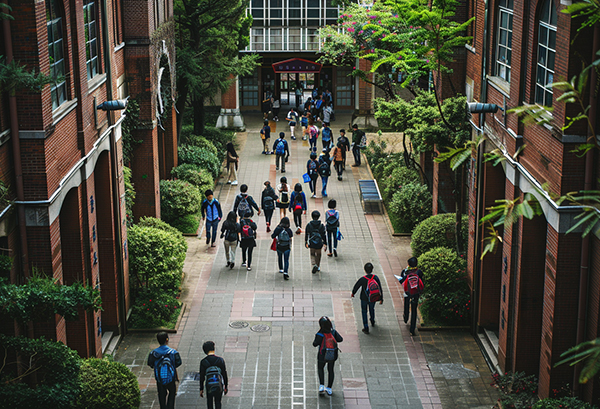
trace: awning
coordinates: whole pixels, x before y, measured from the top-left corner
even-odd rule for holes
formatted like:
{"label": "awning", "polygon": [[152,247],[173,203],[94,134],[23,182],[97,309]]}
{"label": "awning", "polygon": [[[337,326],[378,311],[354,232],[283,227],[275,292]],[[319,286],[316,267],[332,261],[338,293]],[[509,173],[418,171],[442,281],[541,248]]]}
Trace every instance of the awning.
{"label": "awning", "polygon": [[286,60],[272,64],[273,69],[275,73],[318,73],[321,71],[322,65],[316,62],[297,58],[292,59]]}

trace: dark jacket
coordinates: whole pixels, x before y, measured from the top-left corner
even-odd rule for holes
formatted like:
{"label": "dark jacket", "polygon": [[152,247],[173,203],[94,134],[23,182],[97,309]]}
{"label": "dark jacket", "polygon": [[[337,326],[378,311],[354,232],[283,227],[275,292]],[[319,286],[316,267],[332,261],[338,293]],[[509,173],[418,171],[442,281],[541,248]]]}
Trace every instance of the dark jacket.
{"label": "dark jacket", "polygon": [[[363,276],[358,279],[352,291],[353,296],[360,288],[360,299],[368,302],[368,297],[366,291],[368,280]],[[383,301],[383,289],[380,280],[378,276],[373,274],[367,275],[369,278],[373,277],[378,284],[381,290],[381,301]]]}
{"label": "dark jacket", "polygon": [[264,135],[264,139],[270,139],[270,136],[271,130],[270,126],[266,125],[261,129],[260,134],[263,135]]}
{"label": "dark jacket", "polygon": [[[330,159],[328,152],[327,154],[321,155],[320,156],[318,161],[319,163],[319,176],[324,177],[329,177],[331,174],[331,167],[330,169],[331,163],[331,157]],[[326,168],[324,172],[322,172],[321,167],[322,163],[323,165],[324,163]]]}
{"label": "dark jacket", "polygon": [[303,211],[306,211],[307,209],[306,197],[303,191],[299,193],[293,190],[290,197],[290,201],[289,210],[293,212],[295,206],[296,196],[300,195],[300,201]]}
{"label": "dark jacket", "polygon": [[213,214],[211,221],[215,220],[215,211],[216,211],[219,221],[222,217],[222,211],[221,206],[218,200],[217,199],[213,199],[213,203],[209,204],[209,202],[206,198],[202,203],[201,208],[201,214],[203,218],[207,217],[209,205]]}
{"label": "dark jacket", "polygon": [[[147,363],[153,370],[155,362],[164,356],[168,354],[175,368],[179,367],[182,363],[180,355],[178,351],[172,348],[167,345],[163,345],[150,352],[148,358]],[[175,371],[176,380],[179,380],[177,373],[177,371]]]}
{"label": "dark jacket", "polygon": [[[321,362],[325,361],[325,350],[320,348],[323,342],[325,336],[320,333],[316,333],[314,338],[313,345],[315,347],[319,347],[318,352],[317,359]],[[332,329],[332,334],[339,345],[339,343],[343,342],[343,337],[334,329]],[[335,356],[335,360],[339,359],[338,358],[338,352],[336,349]]]}
{"label": "dark jacket", "polygon": [[[240,219],[240,235],[241,239],[240,246],[243,247],[256,247],[256,238],[257,226],[255,222],[248,218]],[[245,225],[249,225],[254,232],[254,236],[249,238],[244,238],[242,231]]]}
{"label": "dark jacket", "polygon": [[[409,269],[407,266],[401,273],[400,277],[402,277],[399,280],[400,284],[403,284],[407,277],[409,270]],[[417,267],[416,270],[416,273],[422,281],[424,285],[425,283],[422,271]],[[415,270],[415,269],[410,269],[411,272]]]}
{"label": "dark jacket", "polygon": [[[326,236],[326,231],[325,227],[320,220],[311,220],[307,225],[305,231],[305,243],[309,245],[309,248],[320,249],[327,243]],[[316,232],[320,234],[322,239],[322,245],[317,247],[310,244],[309,240],[313,232]]]}
{"label": "dark jacket", "polygon": [[245,196],[248,203],[250,207],[250,216],[251,218],[254,214],[252,208],[256,209],[258,212],[259,208],[255,201],[252,197],[245,193],[239,193],[241,194],[237,195],[235,201],[233,210],[237,215],[237,210],[240,202],[241,202],[243,196]]}
{"label": "dark jacket", "polygon": [[[309,159],[307,162],[306,169],[307,167],[307,172],[311,179],[317,179],[319,175],[318,171],[319,163],[317,160]],[[313,169],[310,168],[310,166],[313,161],[315,164],[315,168]]]}
{"label": "dark jacket", "polygon": [[284,144],[284,149],[285,151],[283,155],[284,156],[288,156],[290,155],[289,146],[287,140],[281,138],[277,138],[279,139],[276,139],[273,145],[272,150],[274,152],[276,152],[277,146],[281,140]]}
{"label": "dark jacket", "polygon": [[264,210],[265,208],[265,197],[271,197],[273,200],[273,209],[277,208],[276,207],[276,202],[278,198],[278,197],[275,191],[272,187],[263,190],[261,196],[261,206]]}
{"label": "dark jacket", "polygon": [[201,361],[200,366],[200,391],[204,391],[204,385],[206,378],[206,370],[212,366],[216,366],[220,368],[224,386],[226,389],[228,386],[228,377],[225,362],[223,358],[215,355],[208,355]]}
{"label": "dark jacket", "polygon": [[221,231],[221,237],[228,241],[239,241],[240,225],[237,223],[233,223],[227,220],[222,224]]}
{"label": "dark jacket", "polygon": [[360,145],[362,140],[362,135],[363,137],[364,133],[362,130],[358,129],[352,131],[352,141],[355,145],[356,146]]}
{"label": "dark jacket", "polygon": [[342,149],[345,151],[350,151],[350,144],[349,139],[345,136],[339,136],[337,142],[338,142],[342,144]]}
{"label": "dark jacket", "polygon": [[[289,250],[291,247],[292,240],[293,238],[293,234],[292,230],[288,227],[289,228],[285,228],[290,238],[290,245],[288,246],[281,246],[278,240],[277,244],[277,250],[284,251]],[[272,239],[278,238],[279,234],[283,231],[284,228],[280,225],[278,225],[273,232],[271,236]]]}

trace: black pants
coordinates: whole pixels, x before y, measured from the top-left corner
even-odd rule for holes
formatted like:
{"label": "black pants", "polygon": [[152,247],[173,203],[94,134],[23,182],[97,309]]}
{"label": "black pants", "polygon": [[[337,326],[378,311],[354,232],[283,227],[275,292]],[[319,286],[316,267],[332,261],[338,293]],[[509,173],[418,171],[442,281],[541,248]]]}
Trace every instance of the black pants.
{"label": "black pants", "polygon": [[337,173],[338,177],[341,177],[343,173],[344,169],[344,162],[340,161],[336,161],[334,165],[335,169]]}
{"label": "black pants", "polygon": [[327,363],[328,375],[328,380],[327,387],[330,388],[332,387],[334,380],[334,366],[335,362],[332,362],[318,361],[318,371],[319,383],[320,385],[324,385],[324,368]]}
{"label": "black pants", "polygon": [[297,212],[295,211],[293,212],[294,216],[294,222],[297,228],[302,228],[302,213],[301,211]]}
{"label": "black pants", "polygon": [[275,209],[267,209],[263,208],[266,220],[266,223],[270,224],[274,210]]}
{"label": "black pants", "polygon": [[360,148],[356,143],[352,149],[352,152],[354,156],[355,164],[360,166],[361,164],[361,150]]}
{"label": "black pants", "polygon": [[417,312],[417,308],[419,299],[419,295],[409,297],[405,297],[404,300],[404,315],[403,313],[404,322],[407,323],[409,318],[409,308],[410,310],[410,332],[414,334],[416,326]]}
{"label": "black pants", "polygon": [[251,267],[252,259],[252,255],[254,247],[241,247],[242,253],[242,260],[245,264],[247,260],[247,267]]}
{"label": "black pants", "polygon": [[213,399],[214,401],[214,409],[221,409],[222,405],[221,404],[222,397],[222,393],[217,393],[219,394],[207,394],[207,403],[208,409],[213,409]]}
{"label": "black pants", "polygon": [[159,401],[160,409],[174,409],[175,405],[176,387],[175,381],[174,381],[166,385],[163,385],[157,382],[157,385]]}

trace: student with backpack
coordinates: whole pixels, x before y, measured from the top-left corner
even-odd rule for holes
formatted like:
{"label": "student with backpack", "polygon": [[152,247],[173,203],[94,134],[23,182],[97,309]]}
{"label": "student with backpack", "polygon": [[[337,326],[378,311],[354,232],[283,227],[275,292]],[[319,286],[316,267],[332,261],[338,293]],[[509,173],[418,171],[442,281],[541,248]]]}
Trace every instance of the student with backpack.
{"label": "student with backpack", "polygon": [[331,149],[332,145],[332,133],[331,129],[328,125],[330,124],[324,122],[322,130],[321,128],[322,144],[324,149]]}
{"label": "student with backpack", "polygon": [[309,182],[309,188],[311,192],[311,197],[316,199],[316,182],[319,176],[319,163],[317,160],[317,156],[316,152],[310,152],[310,158],[307,162],[306,169],[307,167],[307,173],[310,179]]}
{"label": "student with backpack", "polygon": [[298,120],[299,122],[298,114],[294,108],[292,107],[288,113],[286,117],[286,119],[289,123],[291,139],[296,141],[295,133],[295,129],[297,125]]}
{"label": "student with backpack", "polygon": [[214,196],[212,190],[208,189],[205,192],[206,199],[202,202],[201,211],[202,219],[206,221],[206,244],[211,244],[211,247],[215,247],[215,244],[217,233],[218,224],[222,218],[222,210],[219,201]]}
{"label": "student with backpack", "polygon": [[345,171],[346,161],[346,152],[350,152],[350,142],[348,138],[346,137],[346,133],[345,129],[340,129],[340,135],[337,140],[338,144],[341,144],[341,148],[343,155],[343,168]]}
{"label": "student with backpack", "polygon": [[297,182],[291,195],[290,200],[289,211],[293,213],[294,221],[297,228],[296,230],[296,234],[300,234],[302,231],[302,214],[306,212],[307,208],[306,200],[306,196],[302,190],[302,185]]}
{"label": "student with backpack", "polygon": [[248,212],[251,218],[254,215],[253,208],[257,210],[259,216],[261,212],[258,206],[255,201],[251,196],[247,194],[248,187],[245,183],[240,186],[240,194],[236,197],[234,205],[233,211],[237,213],[239,217],[245,217]]}
{"label": "student with backpack", "polygon": [[266,181],[264,184],[265,188],[262,193],[261,198],[261,202],[262,208],[264,212],[266,220],[266,231],[269,232],[271,231],[270,226],[273,213],[275,209],[275,203],[278,198],[276,194],[269,181]]}
{"label": "student with backpack", "polygon": [[318,127],[313,123],[312,124],[309,120],[309,126],[308,130],[309,136],[309,144],[310,146],[309,151],[314,152],[318,151],[317,150],[317,143],[318,137],[320,132]]}
{"label": "student with backpack", "polygon": [[279,273],[283,273],[285,281],[289,279],[289,259],[291,251],[291,246],[293,233],[290,227],[290,221],[288,217],[283,217],[271,236],[273,239],[277,239],[276,252],[277,250]]}
{"label": "student with backpack", "polygon": [[162,331],[155,335],[160,346],[152,351],[148,357],[147,363],[154,371],[158,392],[158,397],[160,409],[174,409],[176,393],[176,381],[179,381],[176,368],[182,364],[181,358],[178,351],[168,346],[169,337],[166,332]]}
{"label": "student with backpack", "polygon": [[332,158],[334,162],[334,168],[336,171],[338,180],[341,181],[344,168],[344,152],[342,149],[342,144],[338,141],[336,146],[332,152]]}
{"label": "student with backpack", "polygon": [[411,257],[408,261],[408,265],[401,273],[400,277],[396,276],[401,284],[403,285],[404,295],[404,312],[403,317],[405,323],[408,323],[409,313],[410,311],[410,333],[413,337],[415,335],[417,314],[417,309],[420,295],[424,289],[423,272],[417,267],[418,261],[416,257]]}
{"label": "student with backpack", "polygon": [[335,209],[337,204],[336,200],[329,200],[328,205],[328,209],[325,214],[326,221],[327,243],[329,252],[328,252],[327,256],[330,257],[333,255],[338,256],[337,251],[337,247],[338,241],[337,237],[339,228],[339,212]]}
{"label": "student with backpack", "polygon": [[364,148],[366,144],[366,136],[364,131],[358,129],[358,125],[354,124],[352,127],[353,131],[352,132],[352,151],[354,158],[355,162],[351,167],[357,167],[361,165],[361,148]]}
{"label": "student with backpack", "polygon": [[227,261],[226,267],[233,269],[235,262],[235,255],[237,247],[239,241],[240,227],[237,221],[237,217],[235,212],[231,211],[228,214],[226,219],[221,228],[221,236],[224,240],[224,244]]}
{"label": "student with backpack", "polygon": [[[319,394],[326,392],[330,397],[332,394],[332,388],[334,380],[334,365],[339,353],[338,343],[343,342],[343,338],[333,327],[331,320],[328,317],[324,316],[319,319],[319,324],[320,328],[313,341],[313,346],[319,348],[317,357],[318,365],[319,389]],[[327,387],[325,387],[324,378],[324,368],[327,364],[328,378]]]}
{"label": "student with backpack", "polygon": [[256,246],[256,238],[257,224],[250,219],[251,216],[248,212],[245,217],[240,220],[240,237],[241,235],[240,247],[242,251],[242,267],[247,267],[247,271],[251,271],[252,256],[253,250]]}
{"label": "student with backpack", "polygon": [[212,341],[206,341],[203,345],[203,350],[207,356],[200,361],[200,397],[203,397],[205,388],[207,393],[207,405],[208,409],[221,409],[221,402],[223,394],[227,395],[228,389],[228,377],[225,362],[223,358],[215,355],[215,343]]}
{"label": "student with backpack", "polygon": [[276,204],[280,211],[280,218],[286,217],[286,212],[290,204],[291,187],[287,183],[287,177],[280,177],[280,183],[277,187],[277,192],[279,193],[279,197]]}
{"label": "student with backpack", "polygon": [[373,274],[373,265],[370,263],[366,263],[364,267],[365,275],[358,279],[352,291],[351,297],[353,298],[355,294],[359,289],[361,290],[360,294],[363,326],[362,332],[369,335],[369,330],[367,312],[367,307],[369,311],[371,319],[371,325],[375,327],[375,315],[374,308],[377,301],[381,304],[383,303],[383,295],[381,283],[379,277]]}
{"label": "student with backpack", "polygon": [[302,134],[302,140],[307,140],[308,128],[309,119],[311,115],[309,111],[305,110],[301,118]]}
{"label": "student with backpack", "polygon": [[272,154],[269,150],[270,138],[271,129],[269,125],[269,121],[265,119],[263,127],[260,131],[260,135],[263,143],[263,150],[262,154]]}
{"label": "student with backpack", "polygon": [[311,214],[312,220],[307,224],[305,232],[305,247],[310,249],[310,256],[312,268],[312,275],[320,271],[320,264],[322,251],[326,246],[326,230],[324,225],[320,221],[320,211],[314,210]]}
{"label": "student with backpack", "polygon": [[323,151],[319,158],[318,162],[319,164],[318,171],[322,181],[322,197],[327,197],[327,193],[326,189],[328,181],[328,179],[331,174],[331,170],[330,166],[331,164],[331,160],[328,149],[323,149]]}
{"label": "student with backpack", "polygon": [[285,164],[287,161],[290,154],[288,143],[285,139],[285,133],[280,131],[279,137],[275,142],[273,146],[273,151],[276,155],[276,170],[279,170],[280,166],[281,161],[281,169],[282,173],[285,173]]}
{"label": "student with backpack", "polygon": [[280,108],[280,101],[278,97],[276,95],[273,99],[272,107],[273,115],[273,120],[278,121],[278,116]]}

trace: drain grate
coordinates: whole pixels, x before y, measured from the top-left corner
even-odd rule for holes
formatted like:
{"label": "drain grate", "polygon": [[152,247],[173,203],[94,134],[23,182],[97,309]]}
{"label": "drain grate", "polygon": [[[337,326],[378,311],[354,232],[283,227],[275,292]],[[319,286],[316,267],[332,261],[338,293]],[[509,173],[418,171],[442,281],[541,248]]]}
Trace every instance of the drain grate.
{"label": "drain grate", "polygon": [[268,325],[260,324],[259,325],[255,325],[251,327],[251,330],[255,332],[266,332],[270,330],[270,328]]}
{"label": "drain grate", "polygon": [[232,328],[237,329],[241,329],[245,328],[249,326],[249,323],[244,321],[232,321],[234,322],[230,322],[229,325]]}

